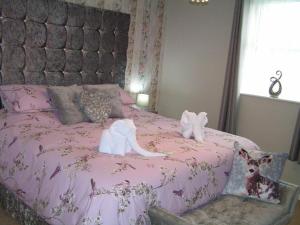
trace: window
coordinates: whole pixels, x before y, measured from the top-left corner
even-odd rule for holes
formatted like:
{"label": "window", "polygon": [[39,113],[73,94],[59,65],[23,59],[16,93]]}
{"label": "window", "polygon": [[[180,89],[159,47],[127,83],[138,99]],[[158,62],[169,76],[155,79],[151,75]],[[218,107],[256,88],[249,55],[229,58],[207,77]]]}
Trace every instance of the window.
{"label": "window", "polygon": [[281,81],[283,89],[279,98],[296,101],[300,102],[300,0],[249,0],[245,2],[243,29],[241,46],[240,67],[241,93],[269,96],[268,91],[271,84],[270,77],[275,75],[276,70],[281,70],[283,75]]}

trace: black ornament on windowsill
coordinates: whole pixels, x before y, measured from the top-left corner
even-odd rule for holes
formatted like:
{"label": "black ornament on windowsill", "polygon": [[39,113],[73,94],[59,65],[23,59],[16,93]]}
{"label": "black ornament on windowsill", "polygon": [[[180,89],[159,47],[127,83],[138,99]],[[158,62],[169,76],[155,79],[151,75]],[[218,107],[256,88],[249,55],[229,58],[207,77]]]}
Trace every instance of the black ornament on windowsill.
{"label": "black ornament on windowsill", "polygon": [[[281,94],[282,90],[282,86],[280,80],[282,76],[282,73],[279,69],[278,71],[277,69],[276,74],[278,77],[279,78],[274,77],[274,76],[270,78],[271,83],[272,82],[269,89],[269,93],[271,97],[276,98]],[[276,90],[273,89],[277,87],[275,86],[278,86],[278,89]]]}

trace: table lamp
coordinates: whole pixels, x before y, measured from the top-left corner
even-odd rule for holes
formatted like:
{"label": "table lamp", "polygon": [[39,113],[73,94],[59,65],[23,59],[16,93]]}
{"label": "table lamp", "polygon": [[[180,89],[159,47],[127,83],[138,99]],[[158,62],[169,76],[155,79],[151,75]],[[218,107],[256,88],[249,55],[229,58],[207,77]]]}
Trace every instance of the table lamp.
{"label": "table lamp", "polygon": [[144,108],[148,107],[149,101],[149,95],[147,94],[141,94],[141,93],[137,95],[137,105],[140,107]]}

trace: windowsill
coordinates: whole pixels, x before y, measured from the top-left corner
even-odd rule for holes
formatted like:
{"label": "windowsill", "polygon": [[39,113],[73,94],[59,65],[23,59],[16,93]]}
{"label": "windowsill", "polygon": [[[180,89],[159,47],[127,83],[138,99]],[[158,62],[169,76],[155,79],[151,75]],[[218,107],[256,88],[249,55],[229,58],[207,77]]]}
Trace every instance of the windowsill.
{"label": "windowsill", "polygon": [[296,104],[300,104],[300,101],[292,100],[290,100],[278,97],[279,98],[274,98],[269,96],[256,94],[240,93],[240,95],[255,97],[267,99],[272,100],[284,102],[294,103]]}

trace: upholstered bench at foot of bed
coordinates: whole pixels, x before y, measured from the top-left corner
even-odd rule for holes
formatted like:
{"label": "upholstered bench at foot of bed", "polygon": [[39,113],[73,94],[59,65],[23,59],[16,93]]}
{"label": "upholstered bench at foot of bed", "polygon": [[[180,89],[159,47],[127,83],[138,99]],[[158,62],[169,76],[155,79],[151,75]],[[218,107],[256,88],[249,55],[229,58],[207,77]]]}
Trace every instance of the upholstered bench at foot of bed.
{"label": "upholstered bench at foot of bed", "polygon": [[288,224],[294,212],[298,200],[299,192],[299,187],[290,183],[280,182],[281,198],[281,203],[277,205],[277,204],[268,203],[252,199],[228,195],[222,196],[200,208],[188,212],[179,217],[166,211],[166,210],[159,208],[150,208],[149,213],[152,225],[281,225]]}

